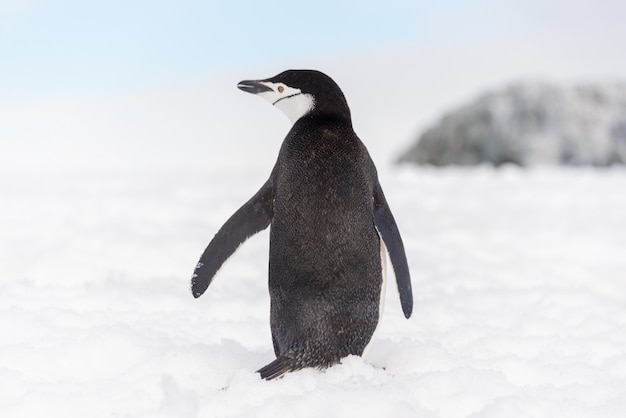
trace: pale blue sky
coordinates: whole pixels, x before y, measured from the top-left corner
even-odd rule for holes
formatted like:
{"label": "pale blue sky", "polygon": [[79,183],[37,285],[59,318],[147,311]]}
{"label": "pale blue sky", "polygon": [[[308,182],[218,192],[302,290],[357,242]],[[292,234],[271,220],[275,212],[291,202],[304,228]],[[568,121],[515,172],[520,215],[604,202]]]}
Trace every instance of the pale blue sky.
{"label": "pale blue sky", "polygon": [[343,55],[375,49],[405,48],[420,43],[436,47],[452,42],[466,42],[468,48],[490,40],[514,40],[543,33],[549,36],[568,36],[568,31],[594,36],[601,32],[622,32],[614,35],[624,41],[624,6],[617,0],[556,0],[549,2],[534,0],[450,0],[431,2],[411,0],[361,1],[339,0],[319,0],[304,2],[279,0],[245,1],[212,0],[208,1],[181,0],[177,1],[119,0],[96,1],[58,0],[0,0],[0,92],[4,99],[37,95],[125,90],[197,79],[209,74],[234,68],[253,67],[274,61],[286,62],[306,56]]}
{"label": "pale blue sky", "polygon": [[10,95],[59,90],[120,89],[197,77],[209,72],[224,70],[237,66],[253,66],[257,63],[307,54],[336,53],[351,49],[362,49],[377,45],[405,43],[418,38],[425,25],[415,1],[387,0],[384,7],[368,1],[360,2],[333,0],[302,2],[271,0],[261,2],[221,1],[129,1],[111,0],[99,2],[77,1],[5,0],[0,7],[0,50],[3,56],[0,71],[0,89]]}

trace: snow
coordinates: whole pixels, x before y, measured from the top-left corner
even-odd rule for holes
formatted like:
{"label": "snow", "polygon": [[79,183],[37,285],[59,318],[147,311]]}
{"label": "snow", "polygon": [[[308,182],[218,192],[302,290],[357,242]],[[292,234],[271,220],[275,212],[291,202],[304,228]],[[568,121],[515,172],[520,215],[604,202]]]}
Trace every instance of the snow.
{"label": "snow", "polygon": [[381,180],[404,239],[412,275],[415,303],[412,318],[404,319],[391,273],[389,277],[385,313],[366,358],[350,357],[326,371],[304,370],[270,382],[262,381],[254,371],[274,359],[270,335],[267,272],[268,235],[266,231],[250,239],[224,267],[206,293],[195,301],[188,286],[199,256],[221,224],[263,184],[270,169],[236,160],[229,165],[188,169],[30,170],[15,167],[1,169],[0,255],[0,415],[4,417],[56,416],[211,417],[329,416],[458,417],[617,417],[626,415],[626,172],[622,169],[505,168],[443,169],[379,166]]}

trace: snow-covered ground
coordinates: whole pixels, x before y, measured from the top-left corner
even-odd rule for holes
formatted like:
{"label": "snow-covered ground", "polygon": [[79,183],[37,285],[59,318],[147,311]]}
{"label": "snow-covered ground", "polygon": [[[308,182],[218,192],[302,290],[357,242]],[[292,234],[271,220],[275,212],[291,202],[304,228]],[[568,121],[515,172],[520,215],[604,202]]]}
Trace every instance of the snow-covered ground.
{"label": "snow-covered ground", "polygon": [[366,358],[348,357],[342,364],[324,371],[304,370],[270,382],[262,381],[254,371],[274,359],[269,328],[269,298],[267,292],[268,233],[264,232],[248,241],[222,270],[203,298],[193,300],[188,283],[197,259],[221,224],[265,181],[269,167],[232,164],[218,169],[106,170],[33,171],[14,167],[0,170],[0,417],[249,417],[303,416],[351,417],[626,417],[626,169],[437,169],[379,166],[382,183],[403,235],[412,275],[415,304],[412,318],[404,320],[392,279],[389,283],[385,315]]}

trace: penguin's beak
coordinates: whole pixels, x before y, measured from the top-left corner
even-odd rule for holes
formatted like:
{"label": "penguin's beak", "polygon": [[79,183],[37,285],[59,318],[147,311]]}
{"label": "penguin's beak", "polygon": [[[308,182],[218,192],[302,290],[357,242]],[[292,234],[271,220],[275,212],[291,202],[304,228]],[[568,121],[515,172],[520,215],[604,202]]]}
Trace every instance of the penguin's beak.
{"label": "penguin's beak", "polygon": [[273,91],[271,88],[265,85],[261,81],[253,80],[246,80],[238,83],[237,87],[241,90],[249,93],[256,94],[264,92]]}

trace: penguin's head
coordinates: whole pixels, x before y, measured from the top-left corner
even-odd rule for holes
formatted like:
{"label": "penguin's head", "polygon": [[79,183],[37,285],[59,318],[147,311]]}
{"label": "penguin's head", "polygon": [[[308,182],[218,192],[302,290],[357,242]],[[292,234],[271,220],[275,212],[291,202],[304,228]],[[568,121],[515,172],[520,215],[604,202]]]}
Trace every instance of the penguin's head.
{"label": "penguin's head", "polygon": [[265,99],[278,108],[295,124],[301,117],[309,115],[326,115],[343,118],[350,122],[350,112],[345,98],[338,85],[329,77],[323,73],[315,70],[287,70],[273,77],[262,80],[249,80],[241,81],[237,87],[243,91],[255,94]]}

